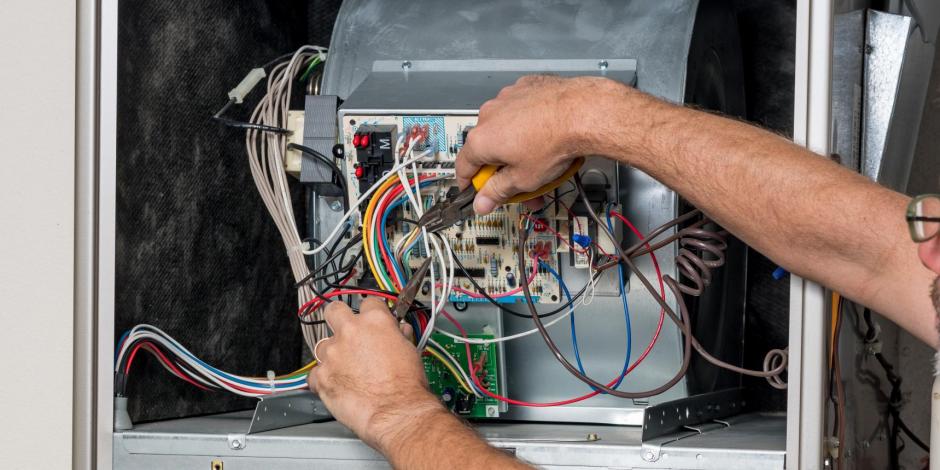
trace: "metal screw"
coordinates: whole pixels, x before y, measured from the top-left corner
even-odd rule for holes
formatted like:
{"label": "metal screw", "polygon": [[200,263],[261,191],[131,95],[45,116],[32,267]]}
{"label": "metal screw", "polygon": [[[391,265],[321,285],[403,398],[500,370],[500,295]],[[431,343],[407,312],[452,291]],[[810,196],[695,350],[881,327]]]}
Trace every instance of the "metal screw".
{"label": "metal screw", "polygon": [[411,68],[412,64],[410,61],[407,60],[402,62],[401,67],[403,70],[407,70]]}
{"label": "metal screw", "polygon": [[240,440],[233,440],[232,442],[232,446],[234,449],[238,449],[242,447],[242,444]]}
{"label": "metal screw", "polygon": [[644,459],[648,461],[653,461],[654,459],[654,455],[652,451],[647,451],[644,456]]}
{"label": "metal screw", "polygon": [[598,64],[598,68],[603,71],[607,70],[609,64],[607,60],[601,60]]}
{"label": "metal screw", "polygon": [[334,211],[335,212],[339,212],[343,209],[341,202],[338,200],[334,200],[330,202],[329,206],[330,210]]}

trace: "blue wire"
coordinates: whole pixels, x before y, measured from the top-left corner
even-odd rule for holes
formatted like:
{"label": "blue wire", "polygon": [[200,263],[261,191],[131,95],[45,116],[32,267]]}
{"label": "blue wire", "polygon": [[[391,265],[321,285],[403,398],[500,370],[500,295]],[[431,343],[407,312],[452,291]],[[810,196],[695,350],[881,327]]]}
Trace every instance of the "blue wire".
{"label": "blue wire", "polygon": [[569,304],[571,337],[573,347],[576,361],[579,369],[581,373],[586,375],[580,356],[575,323],[574,319],[575,315],[573,306],[571,302],[571,296],[569,290],[559,274],[543,261],[539,260],[539,264],[553,276],[559,284],[560,287]]}
{"label": "blue wire", "polygon": [[[256,382],[247,381],[233,376],[206,363],[185,350],[181,349],[179,351],[214,373],[231,381],[239,384],[257,388],[264,388],[268,386],[268,384],[260,381]],[[274,388],[286,388],[298,385],[306,381],[306,375],[293,382],[289,382],[284,384],[276,384]]]}
{"label": "blue wire", "polygon": [[[380,227],[379,240],[384,250],[390,253],[389,247],[385,235],[387,218],[394,208],[401,206],[407,200],[407,196],[403,196],[391,204],[382,216]],[[390,256],[393,268],[400,279],[405,279],[402,269],[394,256]],[[432,183],[434,181],[429,181],[419,183],[419,188],[422,188]],[[421,237],[420,236],[415,240],[415,244]]]}
{"label": "blue wire", "polygon": [[115,354],[114,352],[115,360],[114,358],[116,364],[118,357],[118,356],[120,349],[120,347],[123,343],[130,333],[130,330],[126,330],[119,339],[117,343],[117,347],[115,349]]}
{"label": "blue wire", "polygon": [[[624,282],[622,265],[618,265],[618,272],[620,283],[620,295],[624,309],[624,313],[626,332],[626,342],[627,344],[624,365],[617,381],[612,388],[616,389],[620,386],[629,368],[632,350],[632,328],[628,304],[625,290],[623,288]],[[576,330],[575,316],[573,311],[573,306],[569,305],[569,309],[572,309],[570,316],[570,321],[571,339],[576,361],[580,372],[586,375],[580,356]],[[571,298],[569,291],[559,274],[541,260],[540,263],[558,282],[569,302]],[[607,217],[608,228],[613,232],[613,225],[608,210]],[[592,386],[595,391],[600,391]]]}
{"label": "blue wire", "polygon": [[[619,378],[612,388],[616,389],[620,386],[629,368],[630,364],[632,349],[632,328],[627,296],[624,287],[625,282],[624,278],[623,265],[618,262],[618,269],[619,287],[624,313],[626,332],[626,356],[623,368]],[[609,205],[606,218],[608,228],[613,234],[613,226],[610,214],[613,207]]]}

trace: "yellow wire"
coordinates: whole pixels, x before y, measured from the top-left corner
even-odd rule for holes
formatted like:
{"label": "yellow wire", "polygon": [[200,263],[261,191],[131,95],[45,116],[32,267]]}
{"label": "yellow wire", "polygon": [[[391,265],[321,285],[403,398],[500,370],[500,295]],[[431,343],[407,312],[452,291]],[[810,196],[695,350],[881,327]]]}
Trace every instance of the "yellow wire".
{"label": "yellow wire", "polygon": [[474,392],[470,388],[464,381],[461,374],[441,355],[430,347],[425,350],[429,353],[446,367],[455,378],[462,389],[473,396]]}
{"label": "yellow wire", "polygon": [[363,249],[364,256],[375,278],[382,288],[386,290],[392,290],[392,286],[387,285],[378,271],[374,260],[371,255],[372,235],[377,235],[371,233],[372,228],[370,223],[373,213],[378,202],[387,190],[399,180],[389,177],[378,189],[370,199],[361,222]]}
{"label": "yellow wire", "polygon": [[289,373],[275,377],[279,379],[296,375],[307,372],[317,365],[317,360],[312,360],[311,362],[301,368]]}
{"label": "yellow wire", "polygon": [[[282,379],[287,378],[301,374],[307,372],[317,365],[317,361],[313,360],[301,368],[289,373],[284,374],[275,376],[275,379]],[[250,377],[253,379],[262,380],[266,380],[268,377]]]}
{"label": "yellow wire", "polygon": [[832,364],[833,356],[835,352],[834,347],[837,332],[836,328],[841,311],[840,312],[839,306],[841,297],[839,293],[835,292],[831,292],[831,326],[830,341],[829,360],[829,364]]}

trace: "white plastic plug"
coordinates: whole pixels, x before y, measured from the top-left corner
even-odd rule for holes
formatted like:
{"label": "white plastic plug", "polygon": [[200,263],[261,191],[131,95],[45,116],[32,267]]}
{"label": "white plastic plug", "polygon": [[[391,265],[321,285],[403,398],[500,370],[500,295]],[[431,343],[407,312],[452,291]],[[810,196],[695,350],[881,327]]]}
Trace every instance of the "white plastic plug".
{"label": "white plastic plug", "polygon": [[114,414],[113,421],[115,431],[125,431],[133,429],[133,423],[128,412],[128,397],[116,396],[114,399]]}
{"label": "white plastic plug", "polygon": [[236,102],[236,103],[241,104],[247,95],[262,79],[266,77],[266,73],[263,68],[256,68],[251,70],[235,88],[228,92],[228,97]]}

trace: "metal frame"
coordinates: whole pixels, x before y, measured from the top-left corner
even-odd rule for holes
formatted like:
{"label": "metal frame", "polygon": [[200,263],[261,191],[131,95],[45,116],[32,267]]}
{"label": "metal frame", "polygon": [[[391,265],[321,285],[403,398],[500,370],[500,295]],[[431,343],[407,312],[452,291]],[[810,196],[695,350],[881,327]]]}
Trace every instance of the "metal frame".
{"label": "metal frame", "polygon": [[98,38],[100,11],[98,2],[93,0],[79,0],[77,4],[76,57],[75,179],[73,317],[72,467],[79,470],[94,468],[96,446],[94,440],[96,425],[95,389],[96,371],[95,362],[96,294],[97,262],[96,258],[97,186],[97,163],[99,135],[98,120],[98,91],[99,85]]}
{"label": "metal frame", "polygon": [[92,442],[93,468],[110,469],[112,465],[113,409],[114,386],[111,374],[100,372],[112,370],[114,359],[111,347],[114,342],[114,302],[115,222],[117,185],[117,76],[118,0],[86,0],[90,4],[94,4],[98,20],[97,66],[98,70],[97,123],[95,134],[97,141],[97,185],[92,190],[98,206],[94,221],[96,251],[95,255],[96,271],[94,310],[91,314],[94,318],[94,356],[85,359],[90,363],[96,364],[96,375],[89,379],[94,389],[94,433],[89,435]]}
{"label": "metal frame", "polygon": [[[790,316],[787,421],[787,468],[822,469],[824,456],[823,431],[825,420],[825,405],[826,361],[819,359],[826,357],[828,340],[827,335],[826,293],[822,286],[796,276],[790,276]],[[832,0],[800,0],[797,5],[795,86],[794,91],[794,141],[819,154],[828,155],[830,150],[833,5]]]}
{"label": "metal frame", "polygon": [[[114,242],[116,139],[117,0],[78,0],[76,146],[76,254],[74,360],[73,468],[112,468],[112,385],[108,374],[96,374],[95,364],[110,364],[113,339]],[[787,455],[790,468],[821,468],[823,456],[822,447],[824,363],[814,358],[824,357],[826,346],[825,292],[820,286],[794,276],[791,280],[790,331],[790,388],[787,421]],[[794,136],[796,141],[819,153],[828,154],[829,137],[832,16],[832,0],[799,0],[797,10],[797,31]]]}

